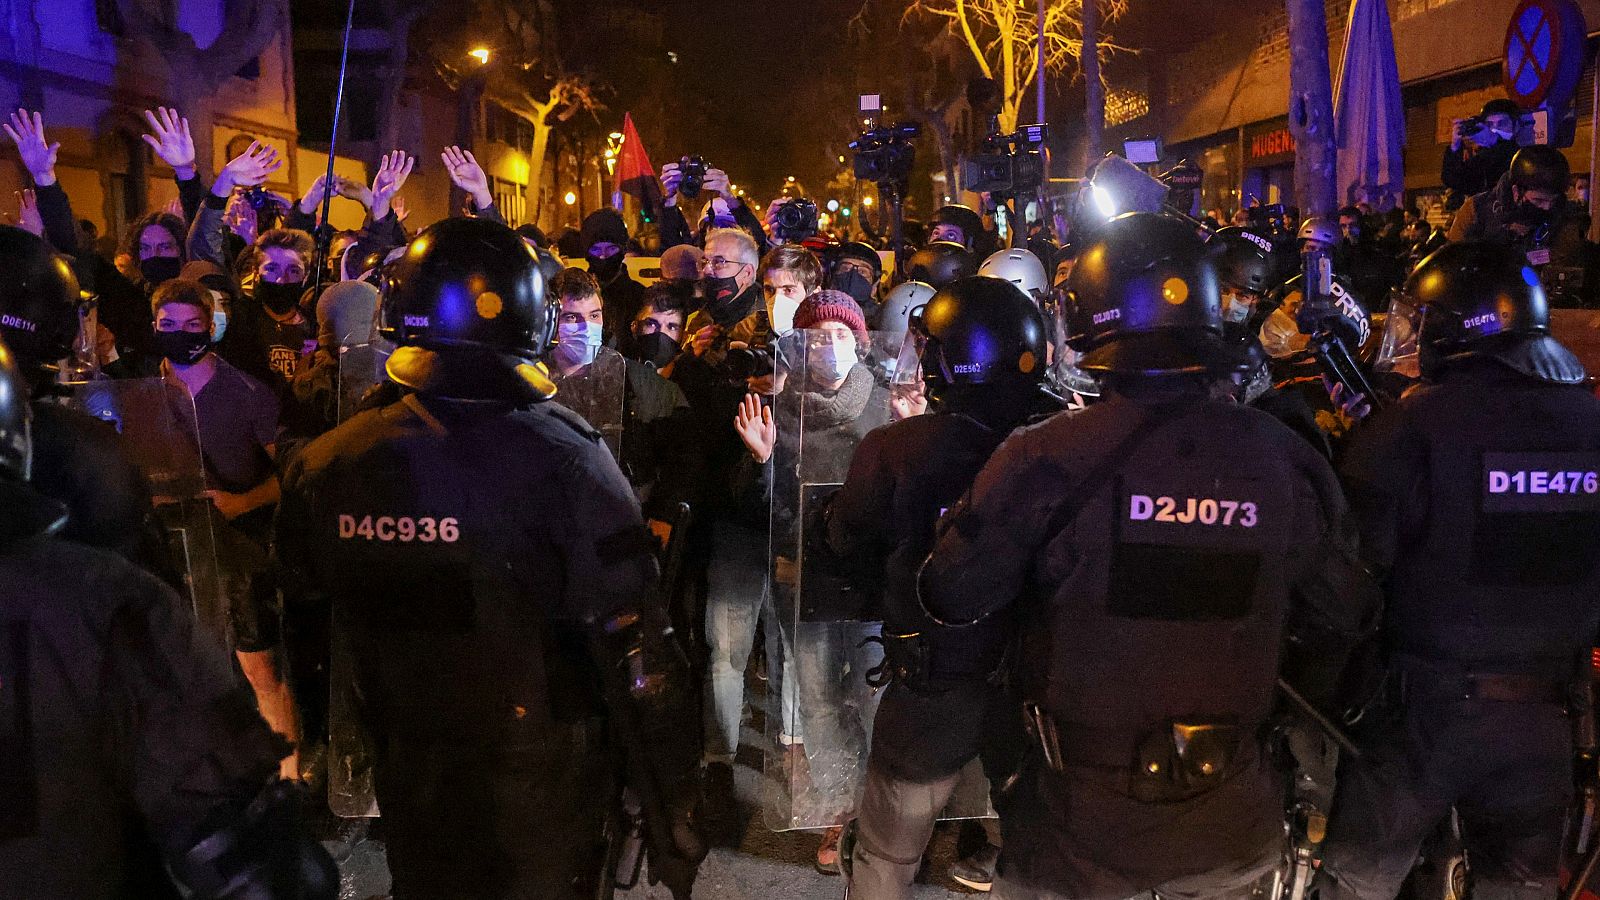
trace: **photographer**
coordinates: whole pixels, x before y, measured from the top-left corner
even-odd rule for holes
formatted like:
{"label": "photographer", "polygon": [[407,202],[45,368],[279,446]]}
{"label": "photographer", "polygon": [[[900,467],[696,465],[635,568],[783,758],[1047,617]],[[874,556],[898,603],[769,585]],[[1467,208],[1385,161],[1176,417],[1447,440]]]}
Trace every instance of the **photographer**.
{"label": "photographer", "polygon": [[[1454,211],[1467,198],[1491,189],[1507,170],[1518,147],[1515,137],[1520,110],[1515,103],[1507,99],[1497,99],[1486,102],[1478,115],[1472,118],[1455,120],[1451,144],[1444,156],[1440,180],[1452,191],[1449,208]],[[1464,140],[1470,143],[1470,147],[1463,147]]]}
{"label": "photographer", "polygon": [[1574,209],[1564,196],[1570,168],[1565,156],[1555,148],[1537,145],[1520,149],[1512,159],[1510,167],[1493,189],[1469,198],[1456,215],[1449,234],[1450,241],[1480,240],[1515,246],[1525,254],[1528,264],[1542,271],[1547,266],[1582,268],[1586,261],[1585,221],[1582,212]]}
{"label": "photographer", "polygon": [[663,165],[661,175],[665,204],[660,229],[662,251],[681,244],[703,245],[713,229],[692,233],[679,203],[681,199],[696,199],[705,190],[723,199],[738,228],[748,233],[756,244],[758,254],[765,253],[769,246],[767,235],[760,221],[731,187],[730,179],[723,170],[707,166],[699,157],[686,157],[680,161]]}

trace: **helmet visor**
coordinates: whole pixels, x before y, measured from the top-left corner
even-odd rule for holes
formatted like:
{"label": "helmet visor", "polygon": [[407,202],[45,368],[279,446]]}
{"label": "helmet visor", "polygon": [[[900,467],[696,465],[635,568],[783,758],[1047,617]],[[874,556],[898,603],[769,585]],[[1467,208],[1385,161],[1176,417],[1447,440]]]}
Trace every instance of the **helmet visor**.
{"label": "helmet visor", "polygon": [[1426,307],[1414,306],[1401,297],[1397,296],[1392,299],[1384,320],[1383,335],[1372,367],[1378,372],[1393,372],[1412,378],[1420,378],[1419,357],[1419,339],[1426,314]]}
{"label": "helmet visor", "polygon": [[[913,327],[908,329],[903,339],[892,376],[892,384],[898,387],[920,385],[923,381],[922,360],[928,341],[919,328]],[[913,314],[913,326],[920,324],[918,315]]]}

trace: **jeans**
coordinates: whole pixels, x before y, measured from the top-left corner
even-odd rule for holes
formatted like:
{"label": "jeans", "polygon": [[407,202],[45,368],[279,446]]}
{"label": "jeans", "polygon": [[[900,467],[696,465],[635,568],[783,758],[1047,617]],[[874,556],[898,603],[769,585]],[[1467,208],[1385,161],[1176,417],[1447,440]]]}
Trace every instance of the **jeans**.
{"label": "jeans", "polygon": [[[759,619],[765,616],[770,687],[781,697],[780,721],[786,725],[798,722],[795,710],[795,679],[784,675],[793,654],[786,641],[779,645],[780,635],[787,635],[774,619],[767,586],[768,568],[768,540],[765,532],[730,523],[718,523],[713,526],[713,550],[707,573],[706,640],[709,659],[705,711],[705,756],[708,761],[731,763],[737,750],[745,702],[745,675]],[[800,735],[785,727],[780,734],[790,740],[799,740]]]}

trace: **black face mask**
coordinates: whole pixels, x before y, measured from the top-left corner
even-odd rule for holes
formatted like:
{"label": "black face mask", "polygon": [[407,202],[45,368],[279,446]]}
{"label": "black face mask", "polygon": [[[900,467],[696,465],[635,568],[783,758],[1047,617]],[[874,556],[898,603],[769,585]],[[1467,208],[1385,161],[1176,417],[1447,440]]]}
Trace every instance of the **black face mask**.
{"label": "black face mask", "polygon": [[138,266],[141,277],[147,285],[154,287],[179,276],[184,261],[178,257],[155,256],[140,260]]}
{"label": "black face mask", "polygon": [[160,355],[174,364],[186,366],[195,364],[203,358],[210,348],[210,336],[204,332],[181,331],[157,331],[154,335],[155,346]]}
{"label": "black face mask", "polygon": [[255,296],[268,310],[277,315],[284,315],[293,309],[299,301],[304,290],[304,281],[277,283],[258,279],[255,285]]}
{"label": "black face mask", "polygon": [[663,332],[658,331],[653,333],[633,336],[629,356],[638,361],[650,364],[659,369],[672,362],[679,352],[679,345]]}
{"label": "black face mask", "polygon": [[854,269],[847,269],[836,272],[831,280],[830,288],[847,294],[863,306],[869,305],[873,298],[873,284],[869,279]]}
{"label": "black face mask", "polygon": [[714,314],[720,309],[728,307],[741,293],[736,277],[718,277],[712,276],[703,278],[700,282],[707,306]]}
{"label": "black face mask", "polygon": [[1553,210],[1547,210],[1524,199],[1518,203],[1512,211],[1510,218],[1511,223],[1535,227],[1542,225],[1551,220]]}
{"label": "black face mask", "polygon": [[609,257],[601,258],[590,255],[586,257],[590,273],[597,279],[603,283],[611,281],[620,272],[624,264],[624,257],[620,252]]}

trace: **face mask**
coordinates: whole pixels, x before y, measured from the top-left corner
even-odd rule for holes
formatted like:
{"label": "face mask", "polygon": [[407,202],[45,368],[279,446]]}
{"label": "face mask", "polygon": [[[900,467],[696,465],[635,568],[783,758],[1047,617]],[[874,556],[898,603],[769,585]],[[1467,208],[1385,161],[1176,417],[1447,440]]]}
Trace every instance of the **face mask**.
{"label": "face mask", "polygon": [[1545,223],[1551,218],[1551,211],[1542,208],[1527,200],[1523,200],[1517,204],[1511,215],[1511,221],[1516,224],[1521,224],[1529,226],[1537,226]]}
{"label": "face mask", "polygon": [[1238,324],[1245,322],[1249,317],[1254,305],[1253,300],[1243,293],[1225,288],[1222,294],[1222,314],[1225,322]]}
{"label": "face mask", "polygon": [[657,332],[634,336],[632,340],[631,355],[635,360],[653,365],[657,369],[665,367],[678,355],[679,345],[663,332]]}
{"label": "face mask", "polygon": [[782,293],[774,294],[773,305],[771,313],[771,324],[774,331],[780,335],[787,334],[793,330],[793,319],[801,301],[785,297]]}
{"label": "face mask", "polygon": [[558,339],[559,347],[565,359],[578,365],[587,365],[593,362],[603,341],[603,327],[601,323],[587,322],[563,323],[558,326]]}
{"label": "face mask", "polygon": [[624,263],[624,258],[620,252],[609,257],[601,258],[593,256],[586,256],[590,272],[601,282],[608,282],[616,276],[622,268]]}
{"label": "face mask", "polygon": [[740,295],[741,291],[735,277],[721,277],[709,276],[701,279],[700,283],[709,306],[715,308],[725,306],[731,302]]}
{"label": "face mask", "polygon": [[856,362],[854,352],[830,343],[813,349],[811,353],[811,362],[817,375],[829,381],[844,380]]}
{"label": "face mask", "polygon": [[1280,308],[1272,313],[1262,325],[1259,336],[1263,347],[1272,358],[1282,358],[1287,357],[1304,349],[1308,342],[1308,336],[1301,334],[1295,317]]}
{"label": "face mask", "polygon": [[1505,131],[1494,129],[1489,133],[1501,141],[1513,139],[1514,131]]}
{"label": "face mask", "polygon": [[221,341],[226,331],[227,323],[227,313],[219,309],[214,311],[213,316],[213,331],[212,342],[217,343]]}
{"label": "face mask", "polygon": [[258,279],[254,288],[254,296],[271,312],[278,315],[284,315],[293,309],[299,301],[304,289],[304,281],[278,283]]}
{"label": "face mask", "polygon": [[156,348],[159,354],[176,365],[186,366],[194,365],[209,352],[210,338],[205,332],[179,331],[157,331],[154,336]]}
{"label": "face mask", "polygon": [[865,305],[871,301],[873,296],[873,284],[869,279],[853,268],[836,273],[832,280],[831,288],[847,294],[860,304]]}
{"label": "face mask", "polygon": [[164,282],[178,277],[184,261],[177,257],[156,256],[140,260],[139,265],[140,275],[147,285],[154,287]]}

